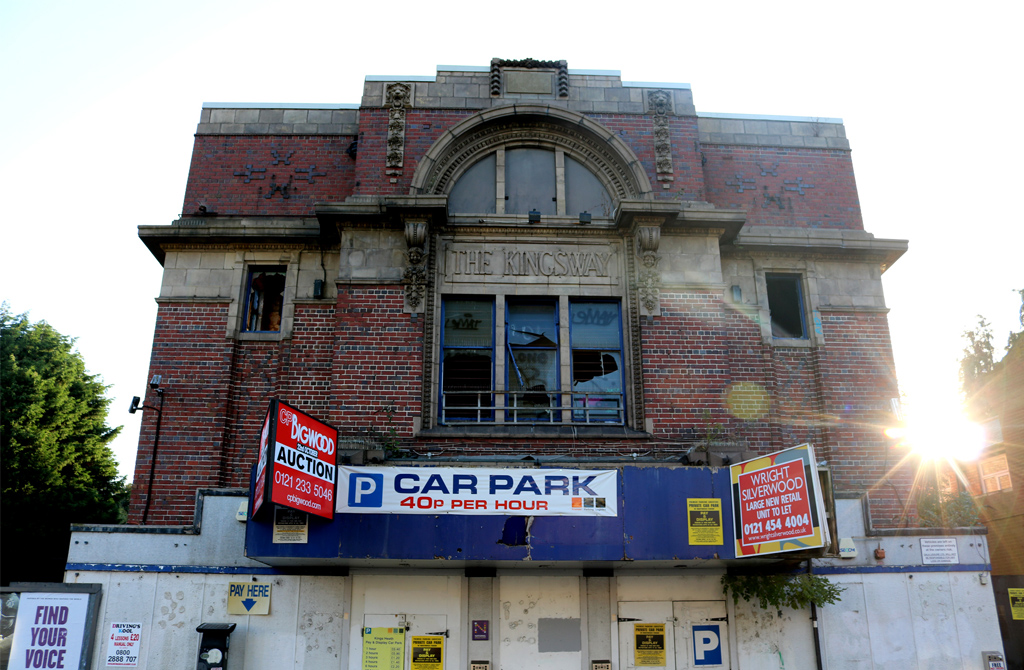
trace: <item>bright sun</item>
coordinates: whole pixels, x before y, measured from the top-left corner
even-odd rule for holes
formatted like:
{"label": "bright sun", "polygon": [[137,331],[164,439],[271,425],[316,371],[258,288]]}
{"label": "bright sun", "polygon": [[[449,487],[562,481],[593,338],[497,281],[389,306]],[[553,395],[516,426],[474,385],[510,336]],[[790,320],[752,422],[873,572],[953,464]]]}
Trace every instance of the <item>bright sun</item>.
{"label": "bright sun", "polygon": [[908,447],[916,454],[925,460],[970,461],[977,459],[984,446],[984,432],[981,426],[971,421],[964,415],[962,407],[958,400],[944,403],[936,402],[928,402],[915,407],[915,411],[908,413],[905,427],[886,429],[887,436],[901,439],[901,444]]}

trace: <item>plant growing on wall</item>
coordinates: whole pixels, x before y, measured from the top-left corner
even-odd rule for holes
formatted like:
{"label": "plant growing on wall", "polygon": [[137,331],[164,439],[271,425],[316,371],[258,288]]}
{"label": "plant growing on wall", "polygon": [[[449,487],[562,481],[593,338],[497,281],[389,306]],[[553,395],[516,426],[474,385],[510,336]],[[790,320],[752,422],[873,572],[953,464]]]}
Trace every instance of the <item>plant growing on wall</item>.
{"label": "plant growing on wall", "polygon": [[947,528],[962,527],[971,527],[975,525],[979,517],[977,506],[971,494],[967,492],[954,493],[950,492],[939,493],[934,486],[925,489],[920,495],[917,502],[918,515],[921,527],[943,527]]}
{"label": "plant growing on wall", "polygon": [[780,610],[784,607],[795,609],[805,609],[812,603],[818,606],[840,602],[842,588],[822,576],[810,574],[777,574],[763,573],[738,575],[726,573],[722,576],[723,594],[731,593],[735,604],[741,597],[746,601],[756,601],[763,610],[771,608]]}

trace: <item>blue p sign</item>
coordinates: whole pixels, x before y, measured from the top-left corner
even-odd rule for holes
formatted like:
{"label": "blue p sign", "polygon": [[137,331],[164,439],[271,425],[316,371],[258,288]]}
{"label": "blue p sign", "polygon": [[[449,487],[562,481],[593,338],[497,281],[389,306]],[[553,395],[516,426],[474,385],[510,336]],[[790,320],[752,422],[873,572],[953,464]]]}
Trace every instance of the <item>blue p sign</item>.
{"label": "blue p sign", "polygon": [[348,507],[383,507],[383,474],[351,473],[349,481],[348,502]]}
{"label": "blue p sign", "polygon": [[716,624],[692,626],[694,657],[694,666],[711,665],[722,665],[722,652],[720,636],[720,627]]}

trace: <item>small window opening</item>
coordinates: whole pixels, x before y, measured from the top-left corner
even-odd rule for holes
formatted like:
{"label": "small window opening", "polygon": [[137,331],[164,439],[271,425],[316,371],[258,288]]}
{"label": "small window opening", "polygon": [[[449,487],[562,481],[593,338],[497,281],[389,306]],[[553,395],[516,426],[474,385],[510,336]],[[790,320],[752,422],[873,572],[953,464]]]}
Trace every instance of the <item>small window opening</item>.
{"label": "small window opening", "polygon": [[247,295],[244,322],[244,330],[248,332],[279,332],[281,328],[281,320],[285,279],[285,268],[278,266],[272,267],[255,267],[250,269],[247,285]]}
{"label": "small window opening", "polygon": [[998,491],[1010,489],[1012,487],[1008,465],[1008,461],[1005,454],[1002,454],[982,460],[979,466],[983,487],[984,493],[993,493]]}
{"label": "small window opening", "polygon": [[774,338],[805,339],[807,335],[804,313],[800,275],[790,274],[766,274],[766,282],[772,334]]}

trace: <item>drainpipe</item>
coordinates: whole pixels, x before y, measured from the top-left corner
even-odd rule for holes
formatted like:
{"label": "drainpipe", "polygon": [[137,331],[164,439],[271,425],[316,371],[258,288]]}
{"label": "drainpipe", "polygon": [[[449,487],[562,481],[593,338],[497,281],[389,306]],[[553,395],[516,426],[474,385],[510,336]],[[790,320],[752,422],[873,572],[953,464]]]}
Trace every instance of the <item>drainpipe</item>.
{"label": "drainpipe", "polygon": [[[823,667],[822,662],[820,642],[820,630],[818,624],[817,609],[815,603],[811,600],[811,614],[810,618],[813,626],[816,663],[817,670],[822,670]],[[812,559],[808,559],[807,564],[807,571],[808,575],[813,575],[813,563]]]}
{"label": "drainpipe", "polygon": [[155,471],[161,424],[162,420],[162,411],[164,400],[164,389],[160,388],[155,388],[160,401],[158,408],[144,407],[148,409],[156,409],[157,413],[157,421],[155,431],[153,450],[147,488],[146,500],[142,516],[142,525],[146,524],[148,517],[152,495],[153,480],[155,475]]}

